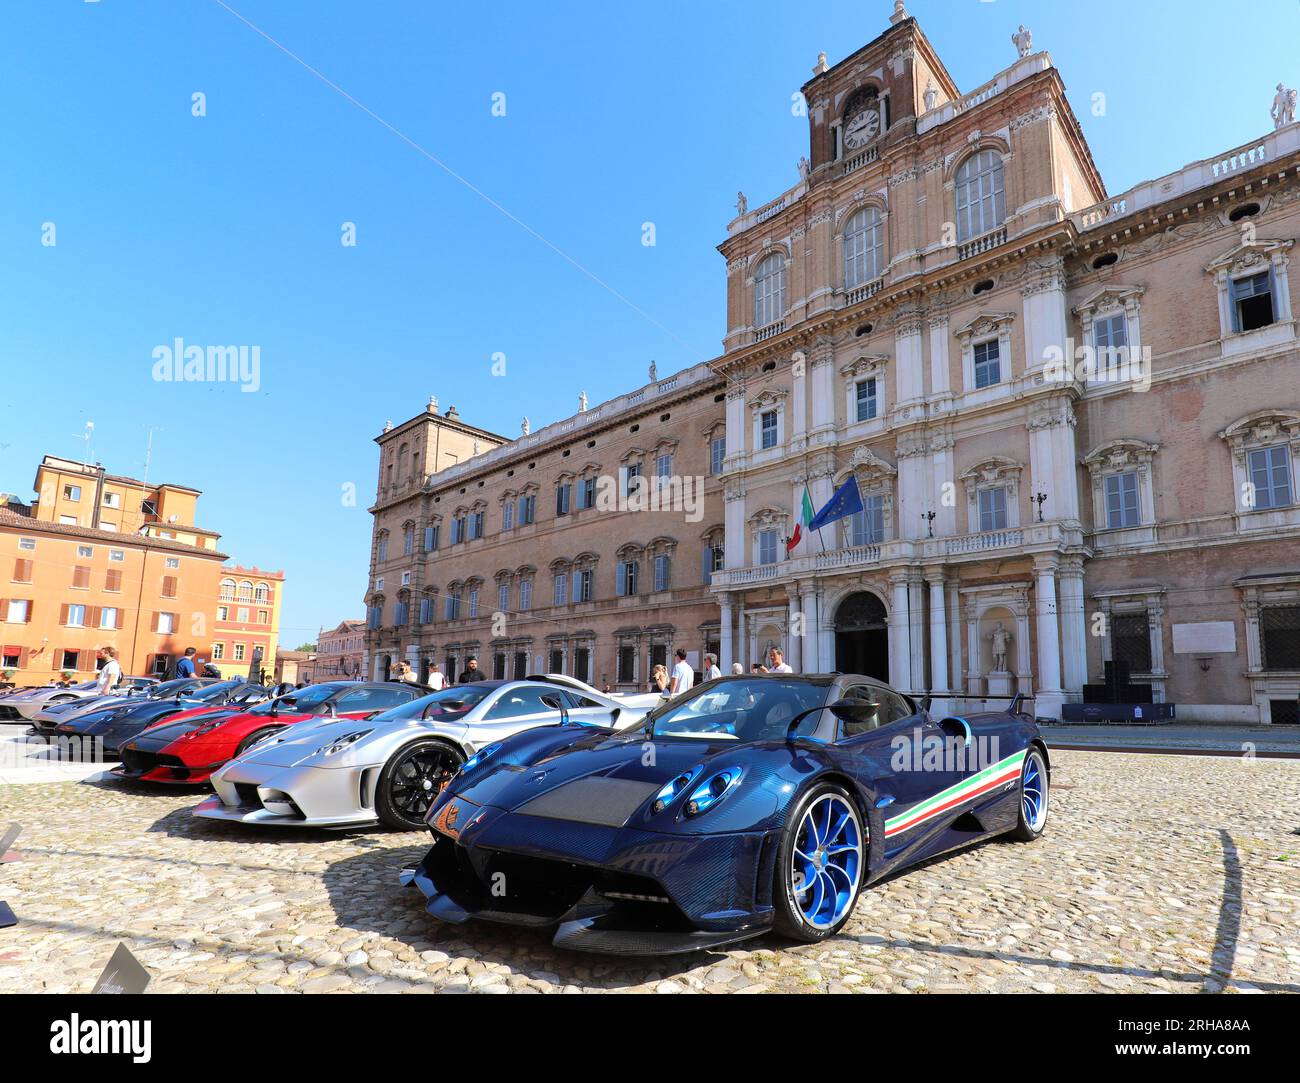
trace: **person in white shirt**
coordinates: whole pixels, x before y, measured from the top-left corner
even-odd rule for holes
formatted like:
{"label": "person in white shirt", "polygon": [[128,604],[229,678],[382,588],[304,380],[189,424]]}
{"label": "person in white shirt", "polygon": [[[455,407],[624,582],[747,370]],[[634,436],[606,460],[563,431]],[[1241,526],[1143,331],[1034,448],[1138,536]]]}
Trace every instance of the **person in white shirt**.
{"label": "person in white shirt", "polygon": [[709,653],[704,655],[704,681],[716,679],[721,676],[721,672],[717,665],[717,659],[713,654]]}
{"label": "person in white shirt", "polygon": [[116,687],[122,676],[122,669],[120,663],[116,660],[117,648],[110,646],[99,649],[98,656],[105,661],[99,672],[97,690],[99,694],[106,695]]}
{"label": "person in white shirt", "polygon": [[792,673],[793,671],[791,667],[783,662],[783,652],[779,647],[770,648],[768,657],[769,665],[763,668],[763,672],[774,673]]}
{"label": "person in white shirt", "polygon": [[437,662],[431,663],[429,672],[426,681],[427,685],[435,691],[443,690],[446,686],[446,677],[439,669]]}
{"label": "person in white shirt", "polygon": [[694,679],[694,671],[686,661],[687,652],[683,649],[678,649],[675,653],[677,660],[672,671],[671,682],[669,688],[669,694],[675,697],[681,695],[693,687]]}

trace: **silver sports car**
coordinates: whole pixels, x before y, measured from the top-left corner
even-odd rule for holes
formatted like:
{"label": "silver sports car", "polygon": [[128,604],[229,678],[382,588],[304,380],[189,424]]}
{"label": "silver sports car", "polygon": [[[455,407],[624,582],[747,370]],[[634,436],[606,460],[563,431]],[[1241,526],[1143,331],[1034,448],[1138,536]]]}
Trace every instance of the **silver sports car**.
{"label": "silver sports car", "polygon": [[540,676],[521,680],[483,681],[451,687],[360,721],[327,719],[293,726],[284,736],[259,742],[210,777],[217,795],[200,803],[193,812],[203,817],[257,824],[339,827],[381,823],[397,829],[420,830],[433,797],[466,761],[508,736],[533,727],[570,723],[622,729],[639,721],[649,710],[641,698],[618,700],[565,676]]}

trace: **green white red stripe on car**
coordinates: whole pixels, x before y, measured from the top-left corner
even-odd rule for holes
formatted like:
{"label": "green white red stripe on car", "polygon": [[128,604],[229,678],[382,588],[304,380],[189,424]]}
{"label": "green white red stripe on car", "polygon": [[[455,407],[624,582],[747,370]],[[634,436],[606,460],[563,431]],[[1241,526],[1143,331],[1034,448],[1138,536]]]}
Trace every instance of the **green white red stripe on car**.
{"label": "green white red stripe on car", "polygon": [[1011,755],[905,811],[885,821],[885,838],[891,837],[919,826],[929,820],[951,810],[955,807],[990,792],[1007,783],[1018,779],[1028,750],[1024,749]]}

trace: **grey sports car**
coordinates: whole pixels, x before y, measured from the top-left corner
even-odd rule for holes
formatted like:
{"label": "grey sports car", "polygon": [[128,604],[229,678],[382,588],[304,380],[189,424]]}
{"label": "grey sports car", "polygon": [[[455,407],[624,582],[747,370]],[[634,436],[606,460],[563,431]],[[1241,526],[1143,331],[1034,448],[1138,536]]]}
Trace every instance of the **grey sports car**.
{"label": "grey sports car", "polygon": [[578,724],[620,729],[640,721],[650,708],[640,699],[619,701],[565,676],[539,676],[520,680],[484,681],[451,687],[360,721],[326,719],[294,726],[283,737],[264,740],[211,775],[216,794],[193,809],[197,816],[245,823],[297,827],[344,827],[379,823],[402,830],[424,830],[424,815],[442,786],[482,749],[520,731],[547,725]]}

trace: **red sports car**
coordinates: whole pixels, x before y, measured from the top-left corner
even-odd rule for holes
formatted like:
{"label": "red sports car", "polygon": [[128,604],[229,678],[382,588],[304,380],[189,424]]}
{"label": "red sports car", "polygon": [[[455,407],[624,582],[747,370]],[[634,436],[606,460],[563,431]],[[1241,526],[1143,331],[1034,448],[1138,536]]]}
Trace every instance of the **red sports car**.
{"label": "red sports car", "polygon": [[309,686],[244,711],[218,710],[191,718],[172,716],[162,725],[146,730],[120,747],[121,765],[112,772],[116,777],[188,785],[205,784],[214,771],[256,743],[289,726],[320,719],[363,718],[428,694],[433,690],[417,684],[341,681]]}

